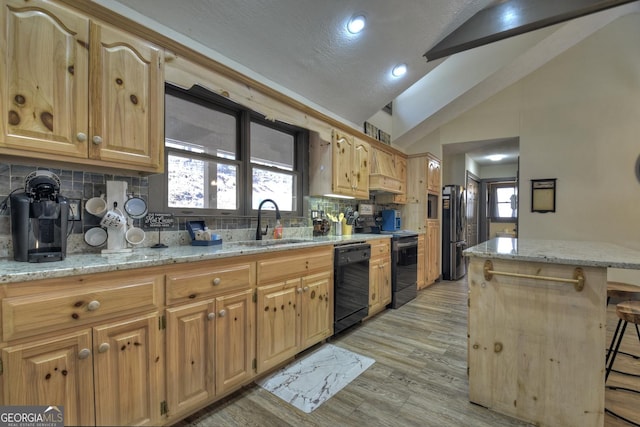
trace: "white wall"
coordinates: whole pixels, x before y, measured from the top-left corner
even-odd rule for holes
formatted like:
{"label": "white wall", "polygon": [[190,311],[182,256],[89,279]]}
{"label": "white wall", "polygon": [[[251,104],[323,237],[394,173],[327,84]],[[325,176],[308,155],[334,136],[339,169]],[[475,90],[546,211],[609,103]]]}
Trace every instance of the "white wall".
{"label": "white wall", "polygon": [[512,163],[510,164],[486,165],[480,167],[479,173],[475,174],[482,179],[501,178],[512,178],[517,177],[518,171],[518,167],[517,163]]}
{"label": "white wall", "polygon": [[[636,180],[634,169],[640,150],[640,13],[621,17],[529,75],[458,118],[441,127],[421,141],[425,148],[440,144],[508,137],[520,137],[520,201],[519,236],[552,239],[609,241],[640,250],[640,183]],[[530,179],[557,178],[557,213],[530,213]]]}

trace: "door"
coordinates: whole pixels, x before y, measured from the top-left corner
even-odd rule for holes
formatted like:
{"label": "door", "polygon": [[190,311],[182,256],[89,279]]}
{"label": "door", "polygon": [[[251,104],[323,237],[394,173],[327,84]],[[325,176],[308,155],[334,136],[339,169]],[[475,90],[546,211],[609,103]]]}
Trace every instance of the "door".
{"label": "door", "polygon": [[161,376],[164,369],[160,340],[158,313],[147,315],[94,328],[93,336],[94,352],[94,369],[96,412],[96,425],[160,425],[160,406],[161,398],[164,394]]}
{"label": "door", "polygon": [[330,295],[330,284],[331,274],[328,272],[302,278],[301,325],[301,350],[322,340],[330,336],[332,332],[333,314],[332,309],[333,305]]}
{"label": "door", "polygon": [[479,206],[479,193],[480,183],[479,178],[467,171],[466,188],[466,241],[468,247],[474,246],[478,244]]}
{"label": "door", "polygon": [[298,351],[298,339],[299,335],[298,324],[298,289],[300,289],[300,278],[260,287],[257,291],[257,371],[260,373],[295,355]]}
{"label": "door", "polygon": [[216,386],[216,394],[221,394],[253,377],[253,368],[252,364],[255,357],[255,342],[253,333],[255,321],[255,305],[252,300],[254,291],[250,289],[242,292],[216,298],[216,352],[215,364]]}
{"label": "door", "polygon": [[354,154],[354,141],[352,136],[344,135],[334,131],[333,136],[333,142],[334,146],[333,153],[333,169],[332,173],[333,185],[333,191],[338,194],[353,195],[354,184],[352,180],[353,176]]}
{"label": "door", "polygon": [[32,344],[12,346],[2,350],[2,360],[4,368],[4,377],[3,386],[4,398],[3,405],[21,405],[64,406],[65,425],[94,425],[94,397],[91,342],[90,329],[45,340]]}
{"label": "door", "polygon": [[162,68],[163,52],[158,48],[111,27],[91,23],[91,64],[92,122],[90,152],[90,158],[155,168],[160,166],[162,158],[164,111],[164,85]]}
{"label": "door", "polygon": [[215,306],[212,300],[167,309],[167,380],[169,385],[167,399],[169,411],[176,412],[213,398],[215,394],[214,371],[214,354]]}
{"label": "door", "polygon": [[87,158],[88,104],[88,42],[89,22],[87,18],[51,3],[37,0],[27,1],[2,1],[0,17],[2,35],[0,39],[2,56],[0,62],[0,131],[4,136],[0,146],[18,150],[83,158]]}

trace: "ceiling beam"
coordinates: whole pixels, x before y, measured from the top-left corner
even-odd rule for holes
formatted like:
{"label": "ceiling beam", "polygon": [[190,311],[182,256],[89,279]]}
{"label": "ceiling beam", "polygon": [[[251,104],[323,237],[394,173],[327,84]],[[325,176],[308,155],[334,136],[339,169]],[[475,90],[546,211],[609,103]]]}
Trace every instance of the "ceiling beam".
{"label": "ceiling beam", "polygon": [[624,4],[634,2],[639,0],[507,0],[479,12],[473,16],[423,55],[429,61],[449,56],[456,53],[545,27]]}

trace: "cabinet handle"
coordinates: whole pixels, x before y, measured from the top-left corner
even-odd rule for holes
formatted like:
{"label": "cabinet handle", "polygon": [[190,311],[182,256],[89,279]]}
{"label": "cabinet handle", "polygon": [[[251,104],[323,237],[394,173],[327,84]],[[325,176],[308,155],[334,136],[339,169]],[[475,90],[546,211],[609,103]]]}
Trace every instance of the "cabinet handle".
{"label": "cabinet handle", "polygon": [[303,292],[306,292],[310,289],[308,288],[310,287],[306,286],[303,288]]}
{"label": "cabinet handle", "polygon": [[100,345],[98,349],[99,353],[104,353],[110,349],[110,345],[106,342],[101,344]]}
{"label": "cabinet handle", "polygon": [[215,313],[211,312],[207,315],[208,320],[214,320],[215,318]]}
{"label": "cabinet handle", "polygon": [[82,359],[86,359],[91,355],[91,351],[89,349],[85,348],[81,350],[80,350],[78,354],[78,358],[84,360]]}
{"label": "cabinet handle", "polygon": [[96,300],[92,301],[87,305],[87,307],[88,311],[96,311],[100,306],[100,302]]}
{"label": "cabinet handle", "polygon": [[217,277],[212,281],[214,282],[212,282],[214,286],[216,286],[220,284],[221,283],[221,279],[218,277]]}
{"label": "cabinet handle", "polygon": [[297,288],[297,293],[299,294],[303,292],[302,288]]}
{"label": "cabinet handle", "polygon": [[102,139],[100,136],[96,135],[97,136],[93,136],[92,141],[95,145],[97,145],[101,144],[103,140]]}
{"label": "cabinet handle", "polygon": [[224,310],[220,310],[219,313],[219,317],[225,317],[226,313],[226,310],[222,309]]}
{"label": "cabinet handle", "polygon": [[85,133],[79,132],[76,137],[77,139],[77,141],[82,142],[86,141],[87,137]]}

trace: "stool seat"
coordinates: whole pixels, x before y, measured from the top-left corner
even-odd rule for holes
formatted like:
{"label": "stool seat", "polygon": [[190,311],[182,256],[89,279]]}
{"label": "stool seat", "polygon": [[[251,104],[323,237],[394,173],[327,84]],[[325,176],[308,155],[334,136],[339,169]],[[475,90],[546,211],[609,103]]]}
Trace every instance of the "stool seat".
{"label": "stool seat", "polygon": [[640,324],[640,301],[625,301],[617,304],[616,309],[616,313],[619,318],[627,322],[636,324]]}
{"label": "stool seat", "polygon": [[607,284],[607,298],[620,298],[626,301],[640,301],[640,286],[626,283],[622,282],[608,281]]}

